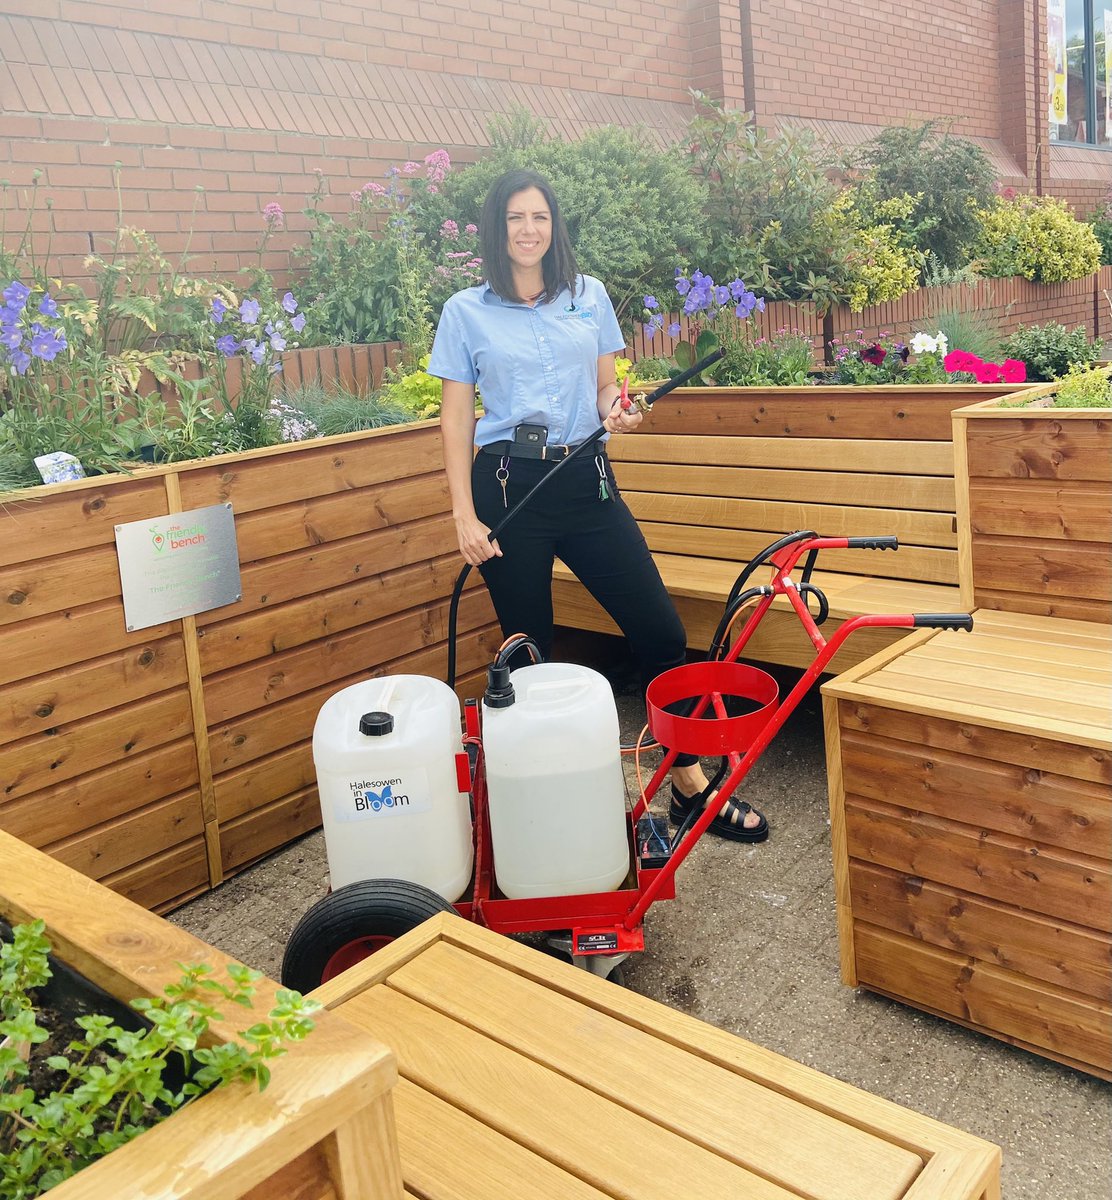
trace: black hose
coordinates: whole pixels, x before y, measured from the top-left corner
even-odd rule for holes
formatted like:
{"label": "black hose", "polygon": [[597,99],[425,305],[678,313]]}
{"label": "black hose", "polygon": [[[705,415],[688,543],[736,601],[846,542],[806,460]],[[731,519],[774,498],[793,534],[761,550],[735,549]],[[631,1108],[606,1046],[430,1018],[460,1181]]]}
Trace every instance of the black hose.
{"label": "black hose", "polygon": [[[540,489],[550,483],[558,471],[596,445],[598,439],[607,432],[603,423],[595,431],[535,484],[525,496],[502,519],[487,535],[491,543],[530,502]],[[448,658],[446,682],[453,689],[456,681],[456,636],[459,604],[465,582],[472,568],[466,563],[457,577],[450,599],[447,634]],[[645,396],[642,402],[649,409],[659,399],[718,361],[726,351],[718,349]]]}

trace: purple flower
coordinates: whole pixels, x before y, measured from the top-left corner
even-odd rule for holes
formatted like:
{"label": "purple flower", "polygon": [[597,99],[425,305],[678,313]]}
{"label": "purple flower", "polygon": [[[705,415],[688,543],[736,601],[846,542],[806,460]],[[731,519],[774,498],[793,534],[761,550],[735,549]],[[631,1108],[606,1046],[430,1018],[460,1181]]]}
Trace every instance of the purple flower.
{"label": "purple flower", "polygon": [[731,297],[731,292],[729,287],[725,285],[720,285],[713,288],[713,294],[715,302],[719,305],[726,305],[729,301]]}
{"label": "purple flower", "polygon": [[681,330],[681,326],[679,322],[672,322],[667,328],[667,332],[668,336],[674,339],[680,335]]}
{"label": "purple flower", "polygon": [[261,365],[265,359],[267,347],[265,342],[260,342],[250,348],[249,352],[252,359],[256,365]]}
{"label": "purple flower", "polygon": [[254,325],[258,320],[260,313],[260,305],[258,301],[254,299],[245,299],[240,306],[239,315],[242,322],[247,325]]}
{"label": "purple flower", "polygon": [[19,281],[13,280],[8,287],[4,289],[2,294],[6,304],[19,312],[25,307],[27,299],[30,294],[30,289]]}
{"label": "purple flower", "polygon": [[649,337],[653,337],[662,329],[664,318],[660,313],[653,313],[644,328]]}
{"label": "purple flower", "polygon": [[299,313],[292,318],[290,323],[293,329],[298,333],[299,333],[303,330],[306,323],[306,318],[303,313]]}
{"label": "purple flower", "polygon": [[37,310],[41,315],[53,318],[58,316],[58,311],[57,304],[47,292],[43,297]]}
{"label": "purple flower", "polygon": [[286,348],[286,339],[276,332],[270,335],[270,346],[277,352],[283,352]]}
{"label": "purple flower", "polygon": [[691,288],[691,283],[686,277],[678,277],[675,284],[675,288],[678,294],[682,297],[687,295]]}
{"label": "purple flower", "polygon": [[212,299],[211,313],[210,314],[212,322],[218,324],[222,322],[227,311],[227,306],[221,297],[217,296]]}
{"label": "purple flower", "polygon": [[729,285],[729,291],[730,295],[735,301],[740,299],[747,289],[741,279],[735,279]]}
{"label": "purple flower", "polygon": [[0,344],[11,350],[15,350],[21,346],[23,339],[22,331],[17,327],[13,325],[0,325]]}
{"label": "purple flower", "polygon": [[236,354],[240,348],[240,343],[236,340],[232,334],[226,334],[221,337],[215,343],[217,350],[229,358]]}
{"label": "purple flower", "polygon": [[282,298],[281,305],[284,311],[290,314],[296,313],[298,307],[296,299],[291,292],[286,292]]}
{"label": "purple flower", "polygon": [[67,345],[64,333],[61,329],[46,329],[36,323],[32,329],[31,354],[45,361],[52,361],[61,351],[65,350]]}
{"label": "purple flower", "polygon": [[645,295],[643,298],[643,302],[646,309],[654,310],[660,308],[657,299],[651,295]]}
{"label": "purple flower", "polygon": [[10,359],[12,366],[12,374],[24,375],[28,369],[31,363],[31,358],[23,349],[16,349],[11,352]]}

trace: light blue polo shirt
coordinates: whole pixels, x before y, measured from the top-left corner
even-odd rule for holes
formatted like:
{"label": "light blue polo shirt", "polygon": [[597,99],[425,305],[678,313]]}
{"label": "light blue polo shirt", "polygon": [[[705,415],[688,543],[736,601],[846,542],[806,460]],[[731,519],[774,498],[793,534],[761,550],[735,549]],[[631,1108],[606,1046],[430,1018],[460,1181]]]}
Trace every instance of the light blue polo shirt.
{"label": "light blue polo shirt", "polygon": [[624,349],[625,341],[606,290],[598,279],[583,275],[574,300],[565,287],[552,301],[531,306],[501,298],[485,283],[456,293],[445,303],[430,358],[429,373],[440,378],[476,385],[480,391],[484,413],[476,427],[476,445],[512,439],[516,424],[541,424],[549,428],[548,444],[575,444],[585,439],[599,427],[597,358]]}

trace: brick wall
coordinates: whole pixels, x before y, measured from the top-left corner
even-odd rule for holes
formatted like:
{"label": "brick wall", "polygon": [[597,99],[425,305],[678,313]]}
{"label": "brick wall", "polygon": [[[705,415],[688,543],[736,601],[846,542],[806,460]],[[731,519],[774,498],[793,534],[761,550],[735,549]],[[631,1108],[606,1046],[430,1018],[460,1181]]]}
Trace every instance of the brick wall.
{"label": "brick wall", "polygon": [[908,0],[845,0],[820,5],[808,0],[749,0],[753,41],[755,107],[761,118],[783,115],[882,124],[932,116],[956,117],[955,132],[994,137],[1000,133],[1000,34],[998,26],[999,0],[938,0],[928,5]]}
{"label": "brick wall", "polygon": [[[678,137],[687,116],[693,46],[698,48],[700,77],[740,91],[740,76],[714,66],[708,25],[730,35],[729,5],[697,0],[695,22],[686,3],[652,4],[647,0],[614,0],[604,7],[582,0],[375,0],[353,5],[326,0],[114,0],[38,0],[30,17],[27,0],[0,0],[0,176],[11,183],[4,196],[9,213],[29,206],[33,172],[39,169],[38,246],[49,244],[56,270],[80,279],[89,249],[105,250],[121,199],[124,220],[149,230],[170,256],[191,250],[194,270],[225,274],[256,258],[264,205],[275,200],[287,211],[292,232],[274,236],[262,265],[282,271],[305,223],[298,215],[322,172],[333,189],[328,210],[346,211],[350,192],[395,164],[445,147],[456,161],[473,158],[487,142],[486,121],[521,104],[549,120],[554,131],[571,138],[597,125],[641,126],[661,142]],[[121,196],[113,187],[118,162]]]}

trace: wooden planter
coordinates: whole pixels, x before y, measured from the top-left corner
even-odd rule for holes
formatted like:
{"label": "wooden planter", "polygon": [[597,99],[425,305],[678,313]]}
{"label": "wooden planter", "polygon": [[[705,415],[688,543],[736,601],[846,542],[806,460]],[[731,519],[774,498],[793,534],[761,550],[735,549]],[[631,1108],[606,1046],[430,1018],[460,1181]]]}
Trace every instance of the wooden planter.
{"label": "wooden planter", "polygon": [[[262,1094],[248,1085],[230,1086],[208,1094],[50,1192],[58,1200],[111,1200],[142,1195],[167,1200],[269,1200],[270,1196],[317,1200],[340,1196],[372,1200],[399,1200],[403,1196],[391,1094],[397,1076],[393,1053],[334,1013],[318,1013],[315,1032],[273,1063],[271,1084]],[[164,986],[180,977],[179,963],[207,963],[220,973],[230,960],[211,947],[7,835],[0,832],[0,915],[11,924],[42,917],[58,957],[122,1001],[159,994]],[[214,1040],[227,1040],[272,1008],[278,987],[265,978],[257,983],[254,1009],[239,1009],[233,1024],[214,1025]]]}
{"label": "wooden planter", "polygon": [[[0,827],[150,908],[169,908],[320,823],[309,741],[316,712],[330,693],[371,674],[410,672],[444,677],[447,600],[459,567],[436,421],[32,489],[4,497],[0,527]],[[226,501],[233,505],[243,584],[242,600],[233,605],[129,634],[125,628],[113,526]],[[502,641],[482,585],[465,592],[460,612],[459,675],[464,688]]]}
{"label": "wooden planter", "polygon": [[954,413],[960,577],[964,605],[1106,622],[1112,617],[1112,409],[1001,408],[993,402],[984,402]]}

